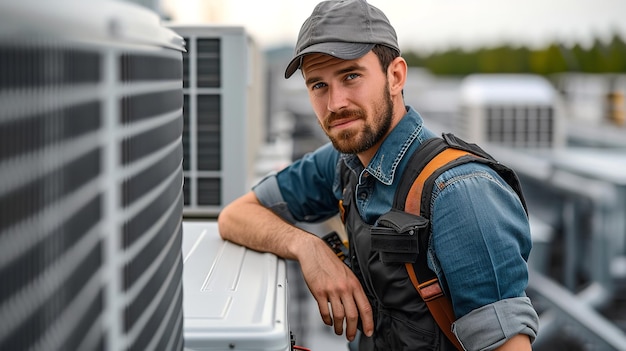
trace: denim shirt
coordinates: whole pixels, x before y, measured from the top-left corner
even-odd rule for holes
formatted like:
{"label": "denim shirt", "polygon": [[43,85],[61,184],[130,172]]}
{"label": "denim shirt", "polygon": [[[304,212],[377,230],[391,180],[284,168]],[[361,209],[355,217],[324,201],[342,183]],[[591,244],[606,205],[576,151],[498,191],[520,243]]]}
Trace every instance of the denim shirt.
{"label": "denim shirt", "polygon": [[[512,189],[488,166],[477,163],[469,163],[447,170],[436,179],[431,202],[431,239],[429,247],[429,266],[438,276],[451,299],[457,320],[453,326],[454,332],[467,350],[496,348],[515,335],[522,333],[530,336],[534,340],[538,327],[538,317],[525,293],[528,280],[527,259],[531,248],[530,227],[522,203]],[[407,106],[407,113],[385,140],[368,165],[364,167],[355,155],[341,154],[328,143],[277,173],[267,177],[253,188],[261,203],[292,223],[321,221],[337,214],[342,190],[340,186],[339,162],[343,162],[360,177],[355,193],[357,208],[363,220],[369,224],[374,224],[378,217],[390,210],[397,186],[411,154],[426,140],[437,135],[424,127],[422,117],[413,109]]]}

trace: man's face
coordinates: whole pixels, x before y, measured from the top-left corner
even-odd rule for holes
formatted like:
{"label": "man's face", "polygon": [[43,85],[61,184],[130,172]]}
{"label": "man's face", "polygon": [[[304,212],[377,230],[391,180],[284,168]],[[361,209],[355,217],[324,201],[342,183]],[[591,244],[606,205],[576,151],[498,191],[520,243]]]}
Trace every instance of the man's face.
{"label": "man's face", "polygon": [[372,51],[359,59],[346,61],[322,54],[312,54],[305,56],[302,66],[302,70],[312,106],[317,116],[320,125],[331,141],[336,149],[343,153],[361,153],[380,143],[389,131],[392,123],[393,107],[386,74],[382,71],[378,58]]}

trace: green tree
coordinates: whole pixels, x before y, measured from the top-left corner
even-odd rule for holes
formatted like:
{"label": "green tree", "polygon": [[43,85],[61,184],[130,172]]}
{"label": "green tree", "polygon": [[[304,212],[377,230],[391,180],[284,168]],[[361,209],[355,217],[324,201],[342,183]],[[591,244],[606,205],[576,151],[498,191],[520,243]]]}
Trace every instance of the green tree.
{"label": "green tree", "polygon": [[565,72],[568,70],[567,63],[564,58],[558,45],[552,44],[546,48],[538,50],[532,51],[530,55],[530,72],[538,74],[545,75],[556,73]]}
{"label": "green tree", "polygon": [[560,43],[553,43],[547,47],[536,49],[531,49],[524,47],[513,47],[508,45],[467,51],[457,48],[425,55],[420,55],[414,52],[402,53],[410,66],[419,66],[429,69],[433,74],[446,75],[466,75],[472,73],[534,73],[545,75],[570,71],[593,73],[626,73],[626,44],[620,36],[615,34],[609,43],[604,43],[596,38],[590,48],[585,48],[578,44],[571,47],[567,47]]}

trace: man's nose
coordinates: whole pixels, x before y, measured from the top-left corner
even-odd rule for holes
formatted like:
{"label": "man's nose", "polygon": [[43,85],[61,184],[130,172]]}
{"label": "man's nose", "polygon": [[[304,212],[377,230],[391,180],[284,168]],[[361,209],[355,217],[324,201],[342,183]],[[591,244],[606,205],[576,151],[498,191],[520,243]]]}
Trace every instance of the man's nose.
{"label": "man's nose", "polygon": [[335,112],[335,113],[339,111],[347,106],[347,99],[346,90],[336,86],[334,87],[330,87],[329,90],[327,108],[330,112]]}

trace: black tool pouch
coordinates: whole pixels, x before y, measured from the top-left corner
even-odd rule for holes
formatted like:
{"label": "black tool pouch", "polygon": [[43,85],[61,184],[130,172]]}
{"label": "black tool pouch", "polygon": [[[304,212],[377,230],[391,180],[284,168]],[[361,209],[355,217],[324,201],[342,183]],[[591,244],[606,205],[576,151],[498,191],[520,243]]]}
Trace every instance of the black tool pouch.
{"label": "black tool pouch", "polygon": [[426,235],[425,231],[428,230],[428,220],[422,217],[411,214],[406,212],[394,209],[382,215],[371,229],[371,247],[373,251],[378,251],[380,259],[383,263],[415,263],[419,249],[419,236]]}

